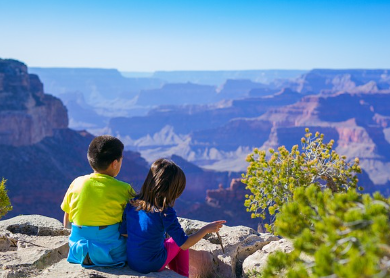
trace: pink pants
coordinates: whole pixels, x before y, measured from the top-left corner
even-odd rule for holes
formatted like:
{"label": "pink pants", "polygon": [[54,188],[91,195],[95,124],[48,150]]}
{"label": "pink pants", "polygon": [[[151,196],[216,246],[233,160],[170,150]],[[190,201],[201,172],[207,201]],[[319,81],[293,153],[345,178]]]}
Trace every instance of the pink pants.
{"label": "pink pants", "polygon": [[189,250],[182,250],[175,242],[172,238],[171,238],[164,240],[164,245],[167,251],[167,258],[164,264],[160,270],[158,271],[162,271],[168,264],[169,269],[170,269],[181,275],[188,277],[189,277]]}

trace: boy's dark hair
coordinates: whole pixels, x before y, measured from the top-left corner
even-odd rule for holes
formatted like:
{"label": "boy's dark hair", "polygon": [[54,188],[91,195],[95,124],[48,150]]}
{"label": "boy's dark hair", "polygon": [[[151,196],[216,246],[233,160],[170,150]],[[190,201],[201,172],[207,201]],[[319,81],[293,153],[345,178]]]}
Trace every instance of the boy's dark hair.
{"label": "boy's dark hair", "polygon": [[118,139],[112,136],[108,135],[104,135],[95,137],[89,145],[87,157],[90,165],[94,170],[99,171],[105,171],[114,160],[118,160],[122,157],[124,146],[122,142]]}
{"label": "boy's dark hair", "polygon": [[131,201],[131,204],[137,208],[137,210],[142,210],[149,212],[156,209],[160,211],[164,210],[169,206],[173,206],[176,199],[181,195],[185,188],[186,184],[186,178],[180,167],[170,160],[160,158],[152,164],[141,190],[136,199]]}

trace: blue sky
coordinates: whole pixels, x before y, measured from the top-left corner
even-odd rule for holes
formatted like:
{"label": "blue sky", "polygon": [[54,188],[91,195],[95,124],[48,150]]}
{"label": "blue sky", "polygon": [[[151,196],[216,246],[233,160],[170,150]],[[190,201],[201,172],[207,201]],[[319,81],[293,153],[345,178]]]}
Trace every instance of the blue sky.
{"label": "blue sky", "polygon": [[235,1],[191,1],[151,0],[136,1],[130,0],[90,1],[0,0],[0,58],[12,58],[20,60],[31,66],[50,67],[81,67],[114,68],[124,71],[189,70],[295,69],[330,68],[390,68],[390,0],[373,0],[369,1],[353,0],[315,0],[285,1],[281,0]]}

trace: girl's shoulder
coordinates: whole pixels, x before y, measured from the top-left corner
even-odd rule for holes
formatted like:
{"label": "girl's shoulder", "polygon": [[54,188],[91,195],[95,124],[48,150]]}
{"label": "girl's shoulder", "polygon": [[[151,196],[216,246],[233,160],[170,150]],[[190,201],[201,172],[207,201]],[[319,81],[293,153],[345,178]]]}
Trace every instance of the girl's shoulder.
{"label": "girl's shoulder", "polygon": [[165,217],[176,217],[176,212],[174,208],[169,206],[168,207],[164,209],[161,213],[162,216]]}

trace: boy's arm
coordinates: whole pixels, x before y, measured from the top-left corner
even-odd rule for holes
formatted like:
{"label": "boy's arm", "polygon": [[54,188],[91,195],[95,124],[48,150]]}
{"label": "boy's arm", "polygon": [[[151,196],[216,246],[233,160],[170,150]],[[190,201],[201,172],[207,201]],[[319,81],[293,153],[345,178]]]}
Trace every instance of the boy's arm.
{"label": "boy's arm", "polygon": [[70,230],[71,226],[71,223],[69,221],[69,214],[65,212],[64,214],[63,223],[63,224],[65,228],[69,228]]}
{"label": "boy's arm", "polygon": [[122,222],[120,224],[119,228],[119,232],[122,236],[127,237],[128,237],[127,227],[127,223],[126,210],[124,210],[122,217]]}
{"label": "boy's arm", "polygon": [[69,205],[70,201],[69,195],[71,192],[72,191],[75,180],[70,184],[70,185],[65,195],[60,207],[64,211],[63,224],[65,228],[71,228],[71,223],[69,220],[69,214],[66,212],[69,211],[70,213],[70,209]]}

